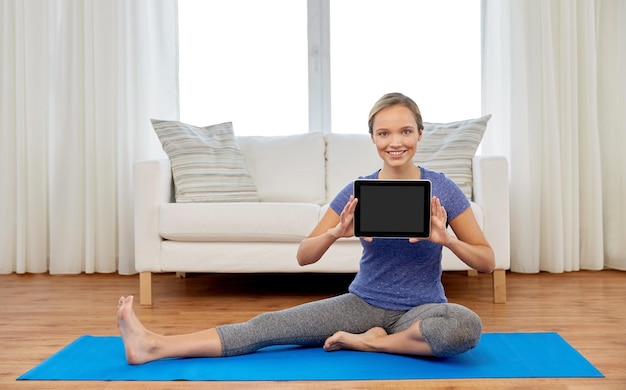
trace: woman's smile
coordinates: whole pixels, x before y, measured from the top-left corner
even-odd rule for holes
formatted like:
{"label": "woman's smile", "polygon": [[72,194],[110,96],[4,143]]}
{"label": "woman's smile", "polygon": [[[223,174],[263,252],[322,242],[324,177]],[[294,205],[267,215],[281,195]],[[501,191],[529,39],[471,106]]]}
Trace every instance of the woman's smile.
{"label": "woman's smile", "polygon": [[396,158],[403,157],[406,152],[406,150],[395,150],[391,151],[387,151],[387,155],[388,154],[391,156],[389,157]]}

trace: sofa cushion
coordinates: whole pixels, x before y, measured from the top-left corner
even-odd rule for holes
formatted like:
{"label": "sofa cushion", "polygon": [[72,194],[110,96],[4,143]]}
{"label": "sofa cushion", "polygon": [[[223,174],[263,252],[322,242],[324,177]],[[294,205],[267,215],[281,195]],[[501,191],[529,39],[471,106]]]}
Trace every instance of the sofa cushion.
{"label": "sofa cushion", "polygon": [[240,136],[236,138],[244,155],[250,173],[255,183],[259,197],[262,202],[295,202],[312,203],[320,205],[325,203],[325,172],[324,155],[325,145],[323,133],[317,132],[308,133],[285,136]]}
{"label": "sofa cushion", "polygon": [[369,174],[382,167],[382,162],[373,143],[369,134],[350,134],[328,133],[325,135],[326,147],[326,196],[327,202],[331,201],[341,189],[358,177]]}
{"label": "sofa cushion", "polygon": [[320,206],[313,204],[260,202],[254,203],[239,202],[235,203],[188,203],[184,204],[176,203],[170,203],[162,204],[159,209],[159,223],[158,230],[161,237],[168,240],[200,242],[217,242],[221,241],[240,242],[299,242],[310,233],[318,221]]}
{"label": "sofa cushion", "polygon": [[177,202],[215,202],[258,201],[258,197],[254,183],[246,168],[245,161],[234,136],[231,122],[203,127],[198,127],[175,121],[152,120],[153,126],[171,162],[173,178],[175,187],[175,197]]}
{"label": "sofa cushion", "polygon": [[472,200],[472,160],[481,141],[491,115],[487,115],[479,118],[447,123],[424,123],[424,130],[422,139],[418,146],[418,149],[414,157],[416,164],[443,173],[457,184],[465,194],[468,200]]}

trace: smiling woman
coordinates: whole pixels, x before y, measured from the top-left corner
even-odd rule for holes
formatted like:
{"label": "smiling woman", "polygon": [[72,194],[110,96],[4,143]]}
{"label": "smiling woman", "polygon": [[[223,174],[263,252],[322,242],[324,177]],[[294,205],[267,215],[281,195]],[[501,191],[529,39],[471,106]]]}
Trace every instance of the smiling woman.
{"label": "smiling woman", "polygon": [[[323,347],[326,351],[350,350],[447,357],[473,349],[478,343],[482,329],[482,322],[479,316],[467,307],[448,302],[441,279],[444,247],[450,250],[464,263],[474,270],[491,273],[496,266],[494,251],[480,227],[467,197],[457,185],[443,174],[415,165],[413,160],[423,129],[418,107],[412,99],[399,93],[389,93],[380,98],[374,106],[371,117],[374,141],[382,161],[382,167],[360,178],[367,179],[427,180],[431,182],[429,236],[407,236],[397,239],[362,237],[355,257],[358,261],[358,270],[346,293],[282,310],[263,313],[241,323],[223,325],[194,332],[175,335],[160,335],[147,330],[135,314],[133,295],[119,298],[117,322],[124,343],[128,364],[141,364],[159,359],[175,357],[226,357],[252,353],[261,348],[274,345],[295,345]],[[319,220],[314,219],[297,246],[296,259],[300,266],[315,266],[340,239],[353,237],[355,211],[359,199],[354,196],[353,180],[349,180],[330,202]],[[385,208],[385,212],[393,218],[407,210]],[[388,198],[383,202],[394,202],[398,198]],[[282,213],[273,212],[274,217]]]}
{"label": "smiling woman", "polygon": [[181,121],[201,126],[232,120],[236,135],[276,135],[318,131],[346,133],[365,132],[363,114],[378,97],[389,91],[399,91],[412,95],[425,111],[429,122],[447,122],[480,116],[481,92],[480,59],[480,0],[383,0],[331,2],[327,0],[241,0],[204,2],[179,0],[180,97]]}

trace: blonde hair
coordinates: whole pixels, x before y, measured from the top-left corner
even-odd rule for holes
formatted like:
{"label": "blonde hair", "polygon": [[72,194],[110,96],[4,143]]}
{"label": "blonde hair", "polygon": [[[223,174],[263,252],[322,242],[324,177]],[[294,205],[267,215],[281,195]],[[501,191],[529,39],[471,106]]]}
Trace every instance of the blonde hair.
{"label": "blonde hair", "polygon": [[401,105],[406,107],[414,114],[419,132],[421,133],[424,128],[423,122],[420,110],[416,103],[409,97],[401,93],[389,93],[384,95],[375,103],[370,112],[368,121],[369,133],[373,135],[373,124],[376,114],[385,108],[396,105]]}

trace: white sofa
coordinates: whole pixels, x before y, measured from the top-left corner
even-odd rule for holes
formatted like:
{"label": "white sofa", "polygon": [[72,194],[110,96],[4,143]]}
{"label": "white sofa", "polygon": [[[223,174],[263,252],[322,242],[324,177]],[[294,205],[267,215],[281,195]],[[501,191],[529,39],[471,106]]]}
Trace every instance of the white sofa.
{"label": "white sofa", "polygon": [[[302,267],[297,264],[296,254],[299,243],[310,232],[327,209],[328,203],[340,189],[358,176],[370,173],[381,167],[381,160],[368,134],[307,133],[281,137],[258,136],[236,137],[248,170],[256,186],[260,202],[204,203],[175,203],[171,161],[167,159],[136,162],[134,169],[135,213],[135,255],[136,269],[140,274],[140,304],[152,304],[152,273],[170,272],[251,273],[290,273],[305,272],[328,273],[353,273],[358,270],[361,247],[357,238],[342,239],[335,243],[318,263]],[[506,301],[505,272],[510,267],[509,240],[509,187],[507,160],[499,156],[477,156],[472,159],[472,208],[488,240],[495,250],[496,270],[493,274],[493,299],[498,303]],[[471,270],[445,247],[442,262],[444,271]]]}

